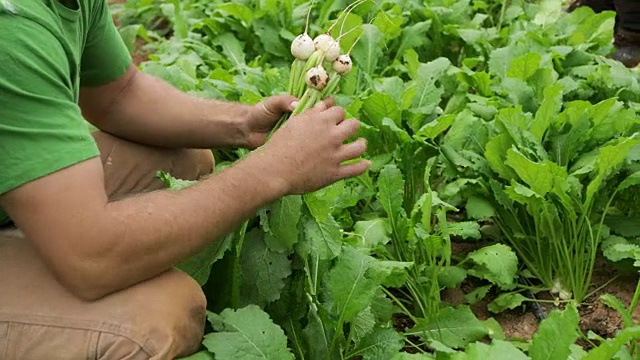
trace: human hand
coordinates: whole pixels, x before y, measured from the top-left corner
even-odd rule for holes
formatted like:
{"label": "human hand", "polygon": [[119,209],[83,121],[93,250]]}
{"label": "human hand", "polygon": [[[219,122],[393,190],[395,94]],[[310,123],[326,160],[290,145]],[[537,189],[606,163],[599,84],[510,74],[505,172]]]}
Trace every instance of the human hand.
{"label": "human hand", "polygon": [[268,135],[276,123],[285,112],[292,112],[296,105],[298,99],[290,95],[278,95],[269,97],[251,107],[246,122],[246,142],[245,146],[251,149],[258,148],[264,144]]}
{"label": "human hand", "polygon": [[371,165],[370,161],[363,160],[346,164],[342,163],[359,158],[366,150],[366,140],[361,138],[345,145],[346,140],[356,135],[360,124],[358,120],[345,118],[344,108],[334,106],[334,100],[330,99],[320,103],[315,107],[289,119],[283,126],[274,133],[267,144],[259,151],[262,156],[262,161],[267,162],[264,167],[270,176],[277,178],[285,187],[287,194],[302,194],[320,189],[342,179],[363,174]]}

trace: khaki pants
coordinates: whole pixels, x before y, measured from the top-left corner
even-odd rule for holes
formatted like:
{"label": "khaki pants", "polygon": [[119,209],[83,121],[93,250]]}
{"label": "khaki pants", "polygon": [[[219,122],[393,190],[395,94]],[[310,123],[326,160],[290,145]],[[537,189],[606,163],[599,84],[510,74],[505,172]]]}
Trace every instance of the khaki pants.
{"label": "khaki pants", "polygon": [[[73,296],[57,282],[18,229],[2,229],[0,233],[0,360],[28,360],[89,359],[112,360],[172,359],[190,354],[198,350],[204,332],[206,301],[199,285],[185,274],[173,269],[157,277],[93,302],[85,302]],[[107,192],[111,198],[163,188],[163,184],[154,177],[158,170],[168,171],[180,178],[195,179],[212,172],[214,165],[212,154],[207,150],[175,150],[154,148],[125,141],[97,131],[94,136],[99,146],[104,167]]]}

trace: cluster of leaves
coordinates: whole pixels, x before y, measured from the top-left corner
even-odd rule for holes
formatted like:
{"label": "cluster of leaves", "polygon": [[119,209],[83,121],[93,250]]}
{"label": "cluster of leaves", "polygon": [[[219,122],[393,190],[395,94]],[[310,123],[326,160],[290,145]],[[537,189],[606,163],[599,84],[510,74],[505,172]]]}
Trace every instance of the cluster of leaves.
{"label": "cluster of leaves", "polygon": [[[303,196],[287,196],[264,208],[234,232],[178,266],[201,282],[209,299],[211,332],[204,337],[204,350],[190,358],[324,359],[343,358],[384,359],[624,359],[628,349],[622,346],[640,335],[631,322],[613,339],[584,338],[578,329],[578,314],[574,305],[552,312],[529,344],[507,340],[495,319],[480,321],[469,308],[493,291],[501,294],[488,305],[494,314],[529,301],[519,280],[523,276],[541,284],[540,289],[550,290],[557,282],[579,302],[588,294],[596,253],[601,243],[608,259],[640,262],[640,247],[636,205],[640,150],[637,133],[640,98],[640,74],[604,57],[612,48],[614,13],[597,14],[585,7],[567,15],[557,1],[437,0],[397,0],[364,4],[343,19],[345,30],[362,27],[340,41],[345,49],[360,37],[353,51],[354,70],[342,80],[336,100],[352,116],[362,119],[362,134],[368,141],[373,167],[369,173]],[[140,67],[186,92],[205,97],[253,103],[286,89],[291,61],[288,46],[302,28],[311,2],[294,0],[178,1],[131,0],[117,8],[123,35],[132,45],[135,36],[149,39],[151,55]],[[465,305],[452,308],[441,303],[440,290],[457,287],[470,276],[485,284],[465,296]],[[324,1],[313,9],[311,32],[323,28],[349,4],[345,1]],[[452,253],[452,239],[472,241],[490,237],[497,242],[456,259]],[[243,152],[218,154],[219,170],[231,165]],[[190,184],[161,173],[168,186],[177,190]],[[574,343],[580,338],[595,344],[588,353]],[[409,325],[398,328],[398,313],[409,319]],[[610,306],[629,312],[610,298]]]}

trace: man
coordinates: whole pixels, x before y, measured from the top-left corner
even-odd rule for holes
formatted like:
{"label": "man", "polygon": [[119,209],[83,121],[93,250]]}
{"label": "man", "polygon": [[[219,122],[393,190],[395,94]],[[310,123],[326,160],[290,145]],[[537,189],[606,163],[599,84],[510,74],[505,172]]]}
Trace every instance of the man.
{"label": "man", "polygon": [[[172,266],[235,228],[259,208],[287,194],[302,194],[367,171],[369,161],[344,162],[358,158],[367,149],[363,139],[344,144],[358,132],[358,121],[344,118],[344,111],[329,100],[286,123],[265,145],[265,136],[282,113],[291,111],[295,98],[275,95],[254,106],[210,101],[187,96],[136,69],[113,24],[105,0],[0,0],[0,207],[14,225],[0,232],[0,359],[171,359],[193,353],[200,345],[205,319],[205,299],[198,285]],[[213,160],[209,148],[235,146],[258,149],[234,166],[213,175]],[[154,177],[157,170],[166,170],[181,178],[201,179],[198,185],[179,192],[166,191]],[[89,133],[85,119],[101,130]]]}
{"label": "man", "polygon": [[593,9],[597,13],[605,11],[617,11],[614,43],[616,50],[612,56],[612,58],[623,63],[628,67],[636,67],[640,62],[640,1],[636,0],[576,0],[569,6],[568,10],[572,11],[581,6],[587,6]]}

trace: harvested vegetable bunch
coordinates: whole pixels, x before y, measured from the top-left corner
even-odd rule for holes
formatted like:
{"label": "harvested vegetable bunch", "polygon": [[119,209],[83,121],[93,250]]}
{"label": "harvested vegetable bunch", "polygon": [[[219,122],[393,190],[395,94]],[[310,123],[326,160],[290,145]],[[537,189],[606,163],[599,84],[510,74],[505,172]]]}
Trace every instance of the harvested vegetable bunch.
{"label": "harvested vegetable bunch", "polygon": [[[359,39],[357,39],[346,53],[341,54],[340,39],[355,29],[342,33],[335,40],[330,34],[332,28],[340,21],[341,15],[328,30],[312,39],[308,32],[310,11],[307,15],[307,23],[303,33],[295,37],[291,44],[291,53],[294,58],[291,68],[287,92],[301,100],[291,114],[284,114],[273,128],[272,133],[291,117],[301,113],[311,108],[324,99],[331,96],[337,91],[339,82],[342,76],[348,75],[352,68],[350,53]],[[358,0],[346,8],[345,14],[349,13],[357,6],[369,0]]]}

